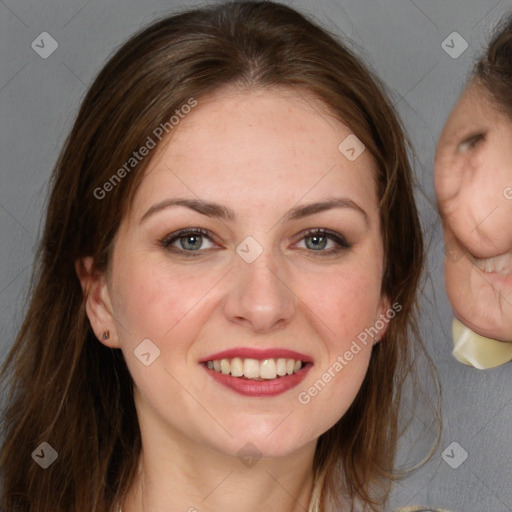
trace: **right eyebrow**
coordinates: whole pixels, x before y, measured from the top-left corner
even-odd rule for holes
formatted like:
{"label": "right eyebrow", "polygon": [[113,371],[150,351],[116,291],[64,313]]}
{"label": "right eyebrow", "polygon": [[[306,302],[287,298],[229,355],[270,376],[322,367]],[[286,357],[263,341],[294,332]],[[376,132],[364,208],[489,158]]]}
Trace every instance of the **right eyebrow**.
{"label": "right eyebrow", "polygon": [[157,212],[170,207],[177,206],[181,206],[186,207],[208,217],[215,217],[227,220],[235,220],[235,214],[233,210],[219,204],[196,199],[178,198],[164,200],[154,205],[145,212],[140,221],[141,223],[149,217]]}

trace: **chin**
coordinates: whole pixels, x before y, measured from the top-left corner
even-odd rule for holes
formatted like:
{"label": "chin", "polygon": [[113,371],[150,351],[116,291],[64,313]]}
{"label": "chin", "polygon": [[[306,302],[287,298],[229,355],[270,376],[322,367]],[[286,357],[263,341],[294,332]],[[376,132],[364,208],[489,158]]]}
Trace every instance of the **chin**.
{"label": "chin", "polygon": [[294,434],[284,427],[282,432],[278,432],[278,429],[283,427],[283,424],[269,434],[267,433],[255,432],[248,430],[243,433],[238,433],[232,432],[234,437],[223,445],[219,447],[222,452],[228,455],[240,458],[249,457],[258,458],[275,459],[288,456],[304,448],[307,444],[312,443],[316,444],[316,438],[312,439],[305,439],[303,434],[300,433]]}
{"label": "chin", "polygon": [[[489,303],[479,299],[473,300],[470,297],[464,304],[457,308],[457,304],[454,305],[454,314],[461,322],[476,333],[489,338],[505,342],[512,341],[512,317],[501,310],[498,303],[495,304],[494,312],[485,314],[485,312],[489,312]],[[471,307],[467,307],[469,303]]]}
{"label": "chin", "polygon": [[220,453],[228,457],[236,457],[243,463],[249,467],[259,460],[264,459],[278,459],[288,456],[298,450],[301,446],[291,446],[276,445],[276,443],[270,443],[266,440],[252,438],[245,438],[243,439],[234,439],[229,441],[229,445],[224,444],[218,445],[214,445],[213,448]]}

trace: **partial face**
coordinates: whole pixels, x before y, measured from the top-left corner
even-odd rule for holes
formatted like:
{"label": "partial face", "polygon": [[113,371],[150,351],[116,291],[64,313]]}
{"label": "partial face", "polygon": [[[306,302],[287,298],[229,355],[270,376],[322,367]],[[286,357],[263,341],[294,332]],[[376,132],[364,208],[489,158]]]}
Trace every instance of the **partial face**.
{"label": "partial face", "polygon": [[[367,370],[373,338],[356,348],[352,343],[365,328],[370,328],[389,307],[380,297],[383,255],[374,178],[374,164],[367,150],[352,163],[337,148],[351,131],[331,117],[317,100],[309,99],[314,108],[290,91],[267,90],[248,93],[234,89],[203,100],[181,121],[170,142],[151,163],[136,195],[130,215],[121,225],[114,248],[108,291],[117,322],[116,335],[136,385],[135,398],[143,433],[155,431],[233,456],[249,441],[267,457],[286,455],[314,442],[343,415],[356,396]],[[160,350],[159,357],[146,367],[133,353],[146,338]],[[324,384],[320,391],[304,394],[320,379]],[[338,207],[325,208],[327,199],[339,200]],[[189,206],[168,204],[179,199],[190,201]],[[322,235],[309,230],[324,229]],[[331,379],[322,375],[330,369]],[[143,352],[152,352],[150,343]],[[305,208],[316,203],[324,206]]]}
{"label": "partial face", "polygon": [[445,261],[445,278],[447,293],[456,315],[463,323],[481,335],[505,341],[512,338],[512,121],[492,104],[488,92],[480,85],[472,82],[463,94],[447,120],[437,148],[435,166],[435,186],[438,203],[443,220],[446,250]]}

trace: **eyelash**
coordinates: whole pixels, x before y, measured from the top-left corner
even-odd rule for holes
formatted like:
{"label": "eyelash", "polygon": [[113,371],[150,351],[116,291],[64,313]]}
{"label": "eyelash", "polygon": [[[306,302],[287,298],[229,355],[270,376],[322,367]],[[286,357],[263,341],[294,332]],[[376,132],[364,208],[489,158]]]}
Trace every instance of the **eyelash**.
{"label": "eyelash", "polygon": [[[203,250],[189,251],[179,248],[171,247],[171,244],[180,239],[192,235],[199,235],[208,239],[213,242],[212,237],[209,231],[199,228],[185,228],[174,233],[168,235],[163,238],[158,240],[159,245],[170,252],[178,252],[189,257],[198,257]],[[317,236],[324,237],[335,242],[338,246],[328,250],[310,251],[306,249],[310,252],[319,253],[323,256],[332,255],[352,247],[342,235],[324,229],[317,228],[307,230],[299,240],[300,241],[306,238]]]}

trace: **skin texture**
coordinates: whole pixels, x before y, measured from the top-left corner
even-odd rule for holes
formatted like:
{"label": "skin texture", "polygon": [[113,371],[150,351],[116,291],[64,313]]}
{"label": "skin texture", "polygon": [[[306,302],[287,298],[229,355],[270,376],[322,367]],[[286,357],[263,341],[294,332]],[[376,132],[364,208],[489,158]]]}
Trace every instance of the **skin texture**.
{"label": "skin texture", "polygon": [[[135,197],[133,207],[117,233],[108,276],[89,276],[90,258],[84,258],[80,274],[83,286],[91,286],[86,310],[98,339],[106,328],[112,336],[102,343],[122,350],[135,384],[135,398],[143,443],[139,477],[123,506],[123,512],[193,510],[209,511],[262,510],[299,511],[307,507],[312,485],[311,469],[317,439],[345,413],[358,392],[368,366],[373,339],[305,406],[298,401],[298,394],[313,385],[364,329],[371,326],[390,306],[380,292],[383,269],[383,251],[374,178],[375,164],[367,150],[352,163],[337,148],[352,131],[329,115],[324,105],[309,96],[284,89],[242,91],[232,88],[200,100],[198,105],[177,127],[169,144],[158,148]],[[300,386],[272,398],[243,397],[213,381],[198,360],[219,351],[243,346],[292,349],[310,356],[314,365]],[[234,209],[236,221],[208,217],[182,206],[163,209],[140,222],[149,207],[174,196],[213,201]],[[282,222],[283,215],[294,206],[312,203],[333,196],[346,196],[367,213],[366,217],[355,208],[336,208],[293,221]],[[173,242],[175,253],[165,249],[157,241],[182,228],[200,227],[212,232],[212,242],[204,237],[200,250],[187,248],[187,238]],[[337,246],[333,240],[318,249],[301,233],[310,228],[325,228],[344,235],[352,247],[330,255],[319,254]],[[144,366],[134,355],[133,350],[148,337],[162,352],[151,366]],[[235,249],[249,235],[263,247],[263,253],[252,263],[245,262]],[[236,453],[250,441],[264,457],[251,467],[245,467]],[[200,255],[186,257],[186,250]]]}
{"label": "skin texture", "polygon": [[438,204],[443,220],[445,243],[445,280],[447,293],[456,317],[468,327],[479,334],[502,341],[512,341],[512,222],[512,130],[512,120],[497,109],[488,92],[483,86],[473,81],[468,85],[448,118],[438,144],[435,161],[435,187]]}

